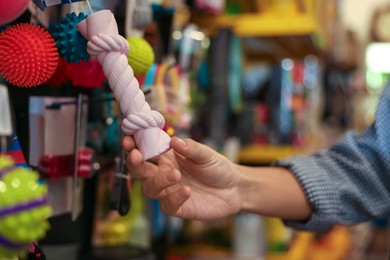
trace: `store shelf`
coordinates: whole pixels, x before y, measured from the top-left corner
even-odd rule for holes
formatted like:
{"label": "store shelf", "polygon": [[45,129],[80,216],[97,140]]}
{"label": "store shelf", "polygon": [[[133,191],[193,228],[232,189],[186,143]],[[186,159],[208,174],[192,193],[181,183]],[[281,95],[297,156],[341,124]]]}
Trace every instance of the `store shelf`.
{"label": "store shelf", "polygon": [[[287,251],[283,252],[267,252],[264,258],[266,260],[299,260],[303,259],[320,260],[332,260],[347,259],[350,251],[351,239],[351,233],[347,226],[335,226],[332,230],[320,236],[318,234],[311,232],[299,231],[295,232],[294,237]],[[168,251],[169,257],[166,259],[208,259],[231,260],[236,259],[232,252],[232,248],[224,248],[216,246],[202,244],[192,245],[181,245],[171,246]]]}
{"label": "store shelf", "polygon": [[351,235],[350,230],[345,226],[335,226],[331,231],[319,238],[315,233],[309,232],[299,231],[295,233],[295,237],[288,251],[284,253],[268,253],[265,260],[291,260],[300,259],[323,260],[330,260],[347,259],[350,251]]}
{"label": "store shelf", "polygon": [[219,28],[230,28],[239,36],[243,37],[276,36],[292,36],[317,34],[320,36],[323,34],[320,26],[316,20],[311,15],[303,14],[294,14],[280,17],[280,16],[274,13],[266,13],[264,14],[260,13],[258,14],[243,14],[233,15],[211,16],[200,15],[194,20],[199,24],[201,28],[205,28],[212,32]]}
{"label": "store shelf", "polygon": [[[319,0],[308,0],[294,1],[283,1],[288,4],[262,8],[265,10],[254,12],[246,12],[235,14],[212,15],[202,12],[194,13],[192,19],[203,30],[210,35],[214,35],[220,28],[229,28],[240,37],[247,38],[269,38],[284,50],[295,50],[300,49],[298,53],[301,56],[317,53],[326,48],[327,40],[327,29],[331,15],[328,10],[329,1]],[[293,40],[293,48],[289,47]]]}
{"label": "store shelf", "polygon": [[305,151],[301,148],[290,146],[257,145],[248,145],[250,146],[243,147],[240,151],[238,155],[238,159],[239,163],[243,164],[252,165],[269,165],[275,161],[282,158],[296,155],[301,154]]}

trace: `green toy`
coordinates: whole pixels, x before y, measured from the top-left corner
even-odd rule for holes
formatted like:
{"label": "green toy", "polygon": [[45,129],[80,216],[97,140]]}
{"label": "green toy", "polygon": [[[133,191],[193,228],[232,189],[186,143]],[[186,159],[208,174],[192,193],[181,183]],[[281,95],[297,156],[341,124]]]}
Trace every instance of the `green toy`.
{"label": "green toy", "polygon": [[49,223],[46,220],[51,213],[51,209],[48,205],[47,196],[47,186],[39,180],[39,175],[30,169],[16,166],[11,156],[0,156],[0,259],[21,256],[28,250],[28,246],[33,242],[43,238],[49,227]]}
{"label": "green toy", "polygon": [[127,40],[130,47],[130,50],[127,56],[128,60],[128,64],[132,67],[135,76],[142,76],[146,74],[146,73],[153,63],[155,58],[153,49],[152,48],[147,41],[142,38],[134,37],[128,37]]}

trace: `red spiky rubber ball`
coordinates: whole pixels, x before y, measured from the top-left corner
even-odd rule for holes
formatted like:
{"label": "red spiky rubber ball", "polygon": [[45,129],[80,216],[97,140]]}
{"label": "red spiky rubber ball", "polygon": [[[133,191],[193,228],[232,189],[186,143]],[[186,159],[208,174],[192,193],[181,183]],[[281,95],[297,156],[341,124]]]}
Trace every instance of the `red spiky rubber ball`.
{"label": "red spiky rubber ball", "polygon": [[52,36],[44,29],[42,27],[31,24],[18,24],[7,28],[7,29],[0,33],[0,75],[6,79],[11,84],[22,87],[33,87],[44,83],[52,76],[56,69],[59,56],[55,42]]}
{"label": "red spiky rubber ball", "polygon": [[20,16],[27,8],[30,2],[30,0],[0,0],[0,26],[8,23],[14,20]]}

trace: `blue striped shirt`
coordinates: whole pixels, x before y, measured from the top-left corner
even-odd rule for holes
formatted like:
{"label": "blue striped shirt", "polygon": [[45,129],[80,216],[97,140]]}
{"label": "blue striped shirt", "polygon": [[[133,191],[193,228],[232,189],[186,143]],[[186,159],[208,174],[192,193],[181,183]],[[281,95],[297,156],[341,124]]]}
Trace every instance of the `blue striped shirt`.
{"label": "blue striped shirt", "polygon": [[352,225],[386,215],[390,215],[390,84],[382,92],[375,116],[375,122],[364,132],[360,134],[351,131],[346,134],[344,138],[327,150],[307,156],[297,156],[277,161],[275,165],[287,168],[293,173],[301,185],[309,202],[313,208],[313,215],[306,221],[294,221],[284,220],[287,225],[298,229],[311,230],[324,230],[335,224],[341,224]]}

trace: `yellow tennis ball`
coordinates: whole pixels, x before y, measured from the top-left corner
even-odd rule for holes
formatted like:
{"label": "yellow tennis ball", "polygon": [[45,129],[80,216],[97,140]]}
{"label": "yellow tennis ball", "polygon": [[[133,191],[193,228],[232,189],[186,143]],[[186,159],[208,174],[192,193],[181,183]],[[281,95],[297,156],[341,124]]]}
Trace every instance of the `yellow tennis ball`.
{"label": "yellow tennis ball", "polygon": [[27,250],[29,245],[33,242],[43,238],[49,227],[49,225],[46,219],[51,214],[51,209],[48,205],[47,196],[47,186],[39,180],[39,175],[35,172],[28,168],[20,167],[15,166],[11,157],[7,156],[0,156],[0,259],[6,258],[10,258],[21,255]]}
{"label": "yellow tennis ball", "polygon": [[130,50],[127,56],[128,60],[128,64],[130,65],[134,72],[134,76],[140,76],[145,75],[148,70],[154,61],[154,52],[152,48],[148,42],[142,38],[136,37],[128,37],[127,40],[130,46]]}

